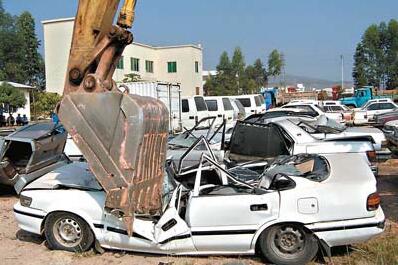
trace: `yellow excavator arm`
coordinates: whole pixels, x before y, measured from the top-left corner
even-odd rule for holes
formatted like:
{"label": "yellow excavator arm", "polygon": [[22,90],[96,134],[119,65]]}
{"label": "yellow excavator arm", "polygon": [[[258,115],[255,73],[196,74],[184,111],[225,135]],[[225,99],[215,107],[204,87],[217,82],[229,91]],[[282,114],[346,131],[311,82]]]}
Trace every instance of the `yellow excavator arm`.
{"label": "yellow excavator arm", "polygon": [[80,0],[76,16],[64,90],[63,98],[57,109],[60,120],[75,142],[85,157],[91,170],[107,194],[105,206],[110,212],[124,219],[128,232],[132,234],[134,214],[153,215],[161,212],[161,199],[168,132],[168,111],[164,104],[155,99],[120,92],[112,79],[116,66],[126,46],[132,43],[133,39],[132,33],[127,30],[132,27],[134,21],[136,0],[126,0],[119,13],[117,25],[112,24],[119,6],[119,0]]}

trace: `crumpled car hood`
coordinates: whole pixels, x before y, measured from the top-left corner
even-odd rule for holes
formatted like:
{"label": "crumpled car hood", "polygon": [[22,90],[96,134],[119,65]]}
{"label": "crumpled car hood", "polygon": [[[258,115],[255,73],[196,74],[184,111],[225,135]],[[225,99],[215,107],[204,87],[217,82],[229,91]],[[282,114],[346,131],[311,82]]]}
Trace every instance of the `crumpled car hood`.
{"label": "crumpled car hood", "polygon": [[45,175],[33,182],[26,186],[24,190],[41,189],[52,189],[71,188],[89,190],[102,190],[102,188],[97,181],[95,177],[89,169],[87,163],[79,162],[74,162],[61,167]]}

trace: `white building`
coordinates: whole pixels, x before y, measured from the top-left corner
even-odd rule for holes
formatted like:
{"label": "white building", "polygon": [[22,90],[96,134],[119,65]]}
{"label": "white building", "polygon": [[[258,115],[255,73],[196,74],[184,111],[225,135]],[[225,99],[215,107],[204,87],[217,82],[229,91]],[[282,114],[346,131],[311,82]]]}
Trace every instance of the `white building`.
{"label": "white building", "polygon": [[[201,45],[184,45],[161,47],[156,47],[138,43],[134,43],[126,47],[122,59],[119,63],[114,75],[114,80],[119,83],[124,79],[126,74],[134,73],[139,75],[143,81],[158,81],[176,84],[177,83],[181,84],[182,96],[203,95],[202,77],[203,61],[203,53]],[[70,18],[68,19],[62,19],[43,21],[44,35],[44,45],[46,72],[46,91],[51,92],[62,93],[66,74],[67,64],[73,31],[74,19]]]}
{"label": "white building", "polygon": [[[16,89],[20,90],[23,93],[26,100],[25,106],[22,108],[18,108],[13,115],[15,119],[19,113],[21,116],[26,115],[29,121],[31,120],[30,103],[30,91],[35,88],[30,86],[13,82],[1,81],[0,80],[0,85],[4,84],[2,83],[7,83],[12,86]],[[6,109],[4,109],[3,115],[4,115],[6,119],[9,115],[7,107]]]}

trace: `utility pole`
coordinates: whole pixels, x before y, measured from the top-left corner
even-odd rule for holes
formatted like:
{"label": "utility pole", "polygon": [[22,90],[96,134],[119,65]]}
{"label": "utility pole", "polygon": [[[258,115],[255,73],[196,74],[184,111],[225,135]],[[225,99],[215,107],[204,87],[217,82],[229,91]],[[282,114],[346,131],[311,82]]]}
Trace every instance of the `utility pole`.
{"label": "utility pole", "polygon": [[341,88],[343,92],[344,89],[344,57],[343,55],[339,56],[341,57]]}

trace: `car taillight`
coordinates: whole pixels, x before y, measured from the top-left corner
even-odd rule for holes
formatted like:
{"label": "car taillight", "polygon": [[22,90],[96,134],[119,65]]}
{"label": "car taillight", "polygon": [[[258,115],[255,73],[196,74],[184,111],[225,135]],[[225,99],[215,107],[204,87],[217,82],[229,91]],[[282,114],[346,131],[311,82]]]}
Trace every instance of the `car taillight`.
{"label": "car taillight", "polygon": [[383,140],[381,144],[382,148],[388,147],[389,142],[387,140],[384,140],[384,142]]}
{"label": "car taillight", "polygon": [[381,199],[380,200],[380,195],[376,192],[377,193],[370,194],[367,199],[367,210],[370,211],[374,211],[378,209],[380,205]]}
{"label": "car taillight", "polygon": [[366,153],[368,158],[370,162],[376,162],[377,158],[376,153],[373,149],[372,151],[367,151]]}

